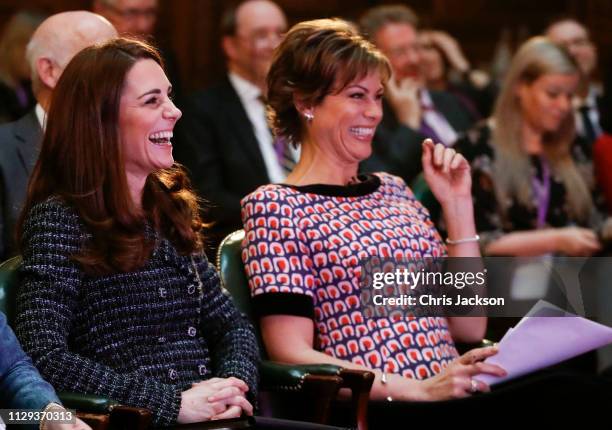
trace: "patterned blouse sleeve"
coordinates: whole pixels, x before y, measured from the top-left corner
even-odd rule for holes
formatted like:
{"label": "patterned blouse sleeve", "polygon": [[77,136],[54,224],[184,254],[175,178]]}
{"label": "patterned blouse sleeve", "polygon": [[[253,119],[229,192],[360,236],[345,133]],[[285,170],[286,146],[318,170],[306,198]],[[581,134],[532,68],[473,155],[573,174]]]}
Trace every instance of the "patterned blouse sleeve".
{"label": "patterned blouse sleeve", "polygon": [[305,236],[297,224],[294,214],[294,207],[290,203],[291,197],[282,196],[282,191],[270,189],[259,190],[248,196],[242,202],[242,217],[245,230],[245,239],[243,243],[242,256],[256,312],[260,316],[280,314],[300,316],[314,318],[314,295],[315,277],[312,270],[313,264]]}

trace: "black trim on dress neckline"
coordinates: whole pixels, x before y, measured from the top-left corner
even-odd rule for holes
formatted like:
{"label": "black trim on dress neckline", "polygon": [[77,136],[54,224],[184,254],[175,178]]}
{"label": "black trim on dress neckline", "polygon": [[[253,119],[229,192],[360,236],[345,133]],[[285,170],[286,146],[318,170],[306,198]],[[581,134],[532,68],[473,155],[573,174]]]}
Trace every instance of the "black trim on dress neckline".
{"label": "black trim on dress neckline", "polygon": [[286,184],[279,184],[277,185],[288,187],[303,193],[308,193],[334,197],[360,197],[370,194],[378,189],[381,184],[381,179],[377,175],[371,174],[361,174],[356,177],[360,181],[343,186],[341,185],[319,184],[313,184],[301,186]]}

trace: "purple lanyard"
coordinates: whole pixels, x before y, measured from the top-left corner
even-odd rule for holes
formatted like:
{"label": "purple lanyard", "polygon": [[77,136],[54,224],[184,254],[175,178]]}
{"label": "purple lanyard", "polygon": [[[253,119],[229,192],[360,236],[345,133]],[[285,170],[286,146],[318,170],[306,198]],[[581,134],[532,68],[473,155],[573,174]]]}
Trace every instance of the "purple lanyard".
{"label": "purple lanyard", "polygon": [[550,179],[550,170],[548,162],[544,157],[540,157],[540,161],[542,172],[542,180],[538,179],[536,175],[532,179],[533,190],[537,200],[537,228],[541,228],[545,226],[546,222],[546,218],[550,200],[550,190],[551,186]]}

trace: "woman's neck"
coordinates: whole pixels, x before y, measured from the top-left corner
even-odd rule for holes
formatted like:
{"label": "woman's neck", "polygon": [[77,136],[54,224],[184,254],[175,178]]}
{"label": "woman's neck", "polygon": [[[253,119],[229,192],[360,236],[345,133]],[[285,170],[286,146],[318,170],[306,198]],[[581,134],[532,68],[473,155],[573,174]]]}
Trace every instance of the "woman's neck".
{"label": "woman's neck", "polygon": [[134,207],[141,211],[142,207],[142,199],[144,188],[146,181],[146,176],[136,175],[131,174],[127,172],[127,181],[130,194]]}
{"label": "woman's neck", "polygon": [[543,153],[543,134],[541,131],[537,130],[525,122],[522,128],[522,141],[523,149],[529,154],[538,155]]}
{"label": "woman's neck", "polygon": [[286,179],[285,183],[299,186],[315,184],[344,185],[351,183],[358,173],[358,163],[353,163],[349,164],[338,161],[324,154],[316,145],[308,143],[303,143],[301,147],[301,153],[299,161],[293,170]]}

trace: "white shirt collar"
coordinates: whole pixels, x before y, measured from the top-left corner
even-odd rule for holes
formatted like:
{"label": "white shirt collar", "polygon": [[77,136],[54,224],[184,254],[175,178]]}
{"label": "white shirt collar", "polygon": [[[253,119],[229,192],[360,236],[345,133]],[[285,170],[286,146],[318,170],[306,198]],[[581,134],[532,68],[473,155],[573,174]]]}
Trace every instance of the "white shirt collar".
{"label": "white shirt collar", "polygon": [[419,92],[421,105],[422,106],[432,109],[434,109],[434,106],[433,101],[429,92],[425,89],[421,89]]}
{"label": "white shirt collar", "polygon": [[237,74],[232,72],[229,72],[228,76],[231,83],[242,100],[250,101],[258,99],[261,95],[261,90],[255,85],[251,82],[243,78]]}
{"label": "white shirt collar", "polygon": [[37,103],[35,107],[35,113],[42,130],[44,131],[46,127],[46,124],[47,114],[39,103]]}
{"label": "white shirt collar", "polygon": [[573,105],[575,109],[585,106],[591,109],[597,109],[598,105],[597,104],[597,99],[600,95],[601,92],[597,85],[590,85],[587,93],[586,98],[574,97],[573,101]]}

